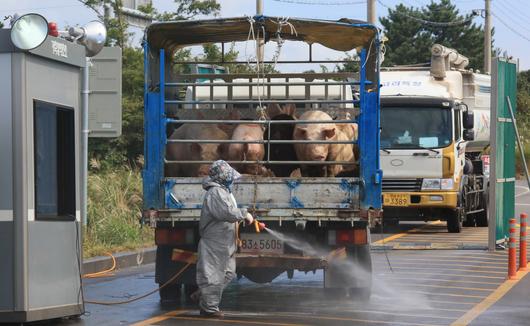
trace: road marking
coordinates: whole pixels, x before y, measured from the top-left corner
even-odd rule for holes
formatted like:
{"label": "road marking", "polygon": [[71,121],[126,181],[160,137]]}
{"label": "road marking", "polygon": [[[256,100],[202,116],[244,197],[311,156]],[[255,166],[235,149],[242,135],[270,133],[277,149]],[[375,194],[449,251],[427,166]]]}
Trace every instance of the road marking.
{"label": "road marking", "polygon": [[431,292],[418,291],[410,290],[405,290],[402,292],[413,293],[422,294],[426,295],[443,296],[457,297],[472,298],[476,298],[481,299],[485,298],[485,296],[473,295],[461,294],[447,293],[443,293],[435,292],[437,293]]}
{"label": "road marking", "polygon": [[433,269],[441,272],[450,271],[455,271],[470,272],[477,273],[475,272],[486,274],[506,274],[505,270],[504,272],[498,271],[488,271],[472,269],[457,269],[453,268],[449,269],[443,269],[436,267],[413,267],[415,266],[407,267],[396,267],[392,266],[392,269],[404,269],[413,270],[417,269],[424,270],[431,270]]}
{"label": "road marking", "polygon": [[[344,309],[343,311],[362,314],[364,313],[373,314],[389,315],[396,316],[419,318],[430,318],[443,319],[447,319],[454,320],[454,317],[441,316],[427,315],[407,314],[403,313],[397,313],[394,311],[390,312],[386,311],[368,310],[345,309]],[[292,313],[295,314],[302,314],[300,313]],[[280,313],[281,316],[284,313]]]}
{"label": "road marking", "polygon": [[[404,309],[401,307],[396,307],[395,300],[394,298],[390,299],[391,300],[395,303],[391,304],[387,304],[378,302],[370,302],[370,307],[375,308],[381,307],[394,308],[395,310],[390,309],[386,309],[386,310],[391,311],[401,311]],[[421,308],[424,310],[442,311],[459,312],[466,312],[469,310],[461,309],[457,309],[441,308],[435,307],[437,308],[423,307]],[[448,302],[442,301],[438,303],[446,303],[457,304],[454,302]],[[432,303],[434,301],[429,300],[429,303]],[[412,309],[416,309],[416,307],[411,307]]]}
{"label": "road marking", "polygon": [[[507,266],[497,266],[499,267],[491,266],[474,265],[468,264],[440,264],[428,262],[424,262],[426,263],[421,265],[437,266],[448,267],[453,266],[466,267],[484,269],[500,270],[499,269],[505,270]],[[393,265],[420,265],[419,263],[415,262],[397,262],[391,261],[392,266]]]}
{"label": "road marking", "polygon": [[391,260],[393,261],[391,262],[407,261],[418,261],[426,263],[430,263],[431,261],[442,262],[460,262],[465,261],[494,265],[498,264],[503,266],[507,265],[506,264],[505,260],[501,261],[484,261],[476,260],[470,261],[470,260],[466,258],[462,259],[444,259],[428,260],[421,258],[395,258]]}
{"label": "road marking", "polygon": [[[326,316],[316,316],[312,314],[307,316],[308,318],[315,319],[327,320],[346,321],[359,322],[364,323],[387,324],[396,325],[417,326],[440,326],[440,325],[405,322],[394,321],[374,320],[361,319],[351,318],[338,317]],[[286,314],[280,314],[286,317],[291,317],[298,318],[304,315],[300,314],[295,313],[290,316]]]}
{"label": "road marking", "polygon": [[417,228],[412,229],[405,232],[396,234],[373,242],[372,244],[383,244],[390,241],[400,238],[411,233],[417,232],[427,227],[432,225],[436,225],[442,223],[441,221],[433,221],[435,222],[428,223],[424,225]]}
{"label": "road marking", "polygon": [[132,324],[131,326],[148,326],[171,318],[179,315],[182,314],[189,312],[189,310],[176,310],[168,312],[162,315],[156,316],[149,319]]}
{"label": "road marking", "polygon": [[[453,276],[460,277],[473,278],[477,278],[496,279],[505,280],[506,276],[496,276],[476,275],[471,275],[453,274],[449,274],[444,272],[443,276]],[[431,272],[424,272],[409,271],[405,272],[401,272],[393,273],[395,275],[401,274],[406,275],[440,275],[439,273]],[[393,268],[394,270],[397,269],[407,269],[405,268]],[[447,270],[450,271],[452,270]]]}
{"label": "road marking", "polygon": [[213,318],[207,319],[203,317],[183,316],[172,316],[171,319],[182,320],[193,320],[206,322],[211,323],[217,322],[219,323],[242,324],[266,325],[289,326],[296,326],[307,325],[305,324],[281,323],[265,322],[245,320],[225,319],[227,318],[219,319],[215,319]]}
{"label": "road marking", "polygon": [[428,284],[413,284],[415,285],[411,287],[426,287],[439,288],[458,289],[472,291],[481,291],[490,292],[494,291],[494,289],[482,288],[459,287],[459,286],[440,285]]}
{"label": "road marking", "polygon": [[482,301],[475,306],[469,311],[453,323],[452,322],[451,326],[466,326],[470,323],[500,299],[523,278],[524,278],[529,271],[518,271],[516,280],[507,280],[502,284],[501,284],[497,290],[492,293]]}
{"label": "road marking", "polygon": [[397,277],[387,276],[384,278],[389,279],[405,280],[420,281],[437,281],[442,282],[459,283],[463,283],[468,284],[466,283],[479,284],[485,284],[494,285],[498,286],[500,284],[497,282],[482,282],[478,281],[460,280],[449,279],[431,278],[419,278],[401,277]]}
{"label": "road marking", "polygon": [[527,194],[530,193],[530,189],[526,187],[522,186],[515,186],[515,188],[524,189],[524,191],[522,193],[518,194],[515,195],[515,198],[517,198]]}

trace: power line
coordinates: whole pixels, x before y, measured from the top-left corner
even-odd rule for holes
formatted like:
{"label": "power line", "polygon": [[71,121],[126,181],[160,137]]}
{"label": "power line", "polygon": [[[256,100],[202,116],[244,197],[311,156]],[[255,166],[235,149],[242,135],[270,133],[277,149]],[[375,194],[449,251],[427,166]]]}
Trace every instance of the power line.
{"label": "power line", "polygon": [[[394,11],[395,13],[425,25],[428,25],[440,27],[447,27],[463,25],[471,22],[473,19],[477,14],[475,12],[469,17],[463,20],[458,21],[446,22],[439,22],[429,21],[400,12],[396,11]],[[390,10],[392,10],[392,8],[387,5],[380,0],[377,0],[379,4],[386,8]]]}
{"label": "power line", "polygon": [[508,24],[506,22],[493,12],[490,14],[493,16],[502,24],[517,35],[526,40],[530,42],[530,38],[529,38],[525,35],[519,32],[519,31],[512,27]]}
{"label": "power line", "polygon": [[[527,27],[520,23],[520,22],[527,23],[529,19],[529,18],[523,15],[517,10],[511,9],[503,5],[499,6],[500,3],[494,1],[493,4],[496,10],[500,11],[502,14],[508,17],[516,24],[523,28],[528,29],[528,27]],[[515,20],[519,20],[519,22],[517,21]]]}
{"label": "power line", "polygon": [[1,9],[0,12],[11,12],[15,13],[16,12],[21,12],[39,10],[54,9],[61,8],[76,7],[80,7],[85,5],[79,4],[71,4],[69,5],[59,5],[55,6],[39,7],[22,8],[8,9]]}
{"label": "power line", "polygon": [[367,2],[365,1],[343,1],[339,2],[333,1],[318,1],[298,0],[274,0],[272,1],[287,3],[293,4],[314,5],[334,5],[338,6],[345,5],[355,5],[364,4]]}

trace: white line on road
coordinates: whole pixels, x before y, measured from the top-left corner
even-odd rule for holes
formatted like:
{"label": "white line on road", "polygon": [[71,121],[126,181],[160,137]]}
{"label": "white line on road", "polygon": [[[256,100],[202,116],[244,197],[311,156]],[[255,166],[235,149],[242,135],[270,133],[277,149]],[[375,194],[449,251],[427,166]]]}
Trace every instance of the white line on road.
{"label": "white line on road", "polygon": [[515,186],[515,187],[520,189],[524,189],[524,191],[522,193],[518,194],[515,195],[515,198],[517,198],[527,194],[530,193],[530,189],[526,187],[522,186]]}

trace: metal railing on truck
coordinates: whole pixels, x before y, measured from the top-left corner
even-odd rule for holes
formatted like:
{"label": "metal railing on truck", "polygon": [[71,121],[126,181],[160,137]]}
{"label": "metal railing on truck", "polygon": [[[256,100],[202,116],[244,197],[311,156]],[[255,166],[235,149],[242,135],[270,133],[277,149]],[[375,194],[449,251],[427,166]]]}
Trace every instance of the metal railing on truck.
{"label": "metal railing on truck", "polygon": [[[145,165],[143,173],[144,185],[144,208],[157,210],[160,216],[167,215],[177,219],[190,217],[197,218],[202,201],[201,178],[164,177],[164,166],[175,164],[207,164],[213,161],[199,160],[168,160],[165,156],[165,145],[173,143],[215,143],[219,144],[244,143],[263,144],[267,146],[266,159],[255,161],[228,161],[237,164],[264,164],[268,166],[284,164],[313,165],[359,165],[360,177],[336,178],[255,178],[243,180],[239,183],[244,190],[239,192],[243,200],[238,197],[238,202],[249,205],[252,200],[244,197],[253,186],[253,204],[255,208],[265,211],[272,217],[284,217],[296,210],[309,209],[312,213],[305,217],[320,219],[337,215],[337,210],[348,211],[357,217],[366,216],[368,210],[380,208],[380,194],[381,172],[379,168],[378,131],[379,126],[378,97],[378,87],[366,79],[366,64],[369,53],[366,48],[360,51],[360,71],[358,80],[353,80],[353,73],[266,74],[259,77],[253,74],[184,74],[166,82],[167,66],[164,49],[158,49],[158,80],[148,84],[150,46],[144,42],[146,78],[145,109]],[[261,107],[270,103],[283,104],[296,104],[305,110],[318,109],[325,111],[334,106],[339,106],[339,110],[351,109],[354,113],[354,119],[327,120],[272,120],[268,119],[232,120],[186,118],[184,117],[206,109],[214,111],[220,110],[217,106],[229,110],[242,106],[250,108]],[[266,139],[253,141],[222,139],[167,139],[167,126],[185,124],[220,124],[262,124],[268,132]],[[304,144],[356,144],[361,154],[357,161],[271,161],[271,144]],[[271,140],[271,126],[283,124],[311,124],[315,123],[344,124],[358,123],[358,141],[318,140]],[[330,202],[322,202],[298,190],[301,183],[311,185],[317,191],[327,184],[336,193],[344,193],[344,198],[330,198]],[[286,201],[271,202],[271,198],[256,196],[257,187],[262,185],[271,188],[283,185],[287,192]],[[234,99],[234,89],[236,88],[248,87],[248,99]],[[293,98],[289,88],[298,86],[305,87],[304,98]],[[330,98],[330,87],[343,87],[341,99]],[[312,99],[311,88],[324,87],[324,98]],[[209,88],[208,100],[197,99],[197,88]],[[185,185],[189,192],[182,198],[177,198],[174,190]],[[273,98],[273,88],[285,88],[284,98]],[[215,98],[215,88],[226,89],[226,97],[221,99]],[[183,96],[184,90],[187,96],[191,90],[191,98]],[[262,93],[257,98],[254,89]],[[318,201],[318,207],[309,204]],[[348,88],[350,97],[345,99]],[[379,191],[372,187],[379,185]],[[176,92],[169,92],[172,87]],[[246,183],[252,187],[245,188]],[[308,61],[297,61],[304,64]]]}

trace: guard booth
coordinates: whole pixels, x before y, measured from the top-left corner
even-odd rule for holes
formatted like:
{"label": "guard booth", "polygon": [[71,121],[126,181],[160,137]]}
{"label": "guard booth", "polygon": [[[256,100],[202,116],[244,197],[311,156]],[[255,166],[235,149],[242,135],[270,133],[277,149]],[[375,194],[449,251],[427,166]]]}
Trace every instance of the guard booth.
{"label": "guard booth", "polygon": [[[0,129],[0,148],[2,155],[0,162],[0,259],[0,322],[25,322],[84,314],[82,295],[82,237],[80,208],[82,204],[82,183],[80,177],[84,165],[82,161],[82,110],[82,98],[83,74],[87,57],[97,54],[105,42],[106,31],[93,33],[93,29],[104,25],[95,22],[82,28],[75,28],[60,35],[71,35],[60,37],[56,29],[53,36],[50,26],[44,17],[35,13],[14,18],[11,29],[0,29]],[[98,50],[93,54],[88,51],[94,49]]]}

